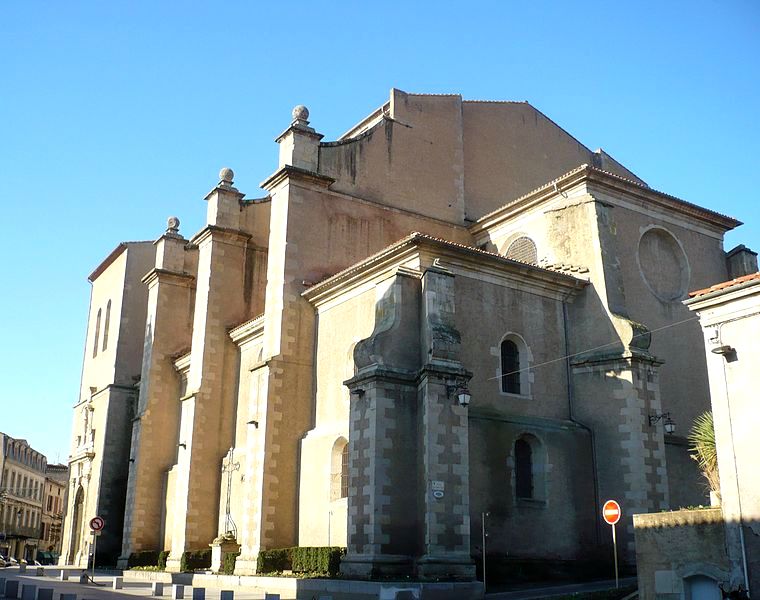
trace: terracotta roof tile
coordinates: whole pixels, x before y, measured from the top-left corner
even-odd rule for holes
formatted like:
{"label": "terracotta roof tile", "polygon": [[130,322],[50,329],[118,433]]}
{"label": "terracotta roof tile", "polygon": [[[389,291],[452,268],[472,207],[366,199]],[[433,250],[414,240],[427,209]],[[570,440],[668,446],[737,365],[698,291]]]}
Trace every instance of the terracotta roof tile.
{"label": "terracotta roof tile", "polygon": [[760,272],[742,276],[734,279],[716,284],[710,287],[695,291],[689,293],[689,297],[695,297],[700,296],[717,291],[725,289],[748,282],[754,280],[760,280]]}

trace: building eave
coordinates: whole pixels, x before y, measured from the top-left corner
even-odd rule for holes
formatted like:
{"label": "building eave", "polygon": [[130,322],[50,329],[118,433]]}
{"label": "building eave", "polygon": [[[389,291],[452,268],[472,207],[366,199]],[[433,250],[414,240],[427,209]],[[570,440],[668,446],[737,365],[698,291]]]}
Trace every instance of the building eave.
{"label": "building eave", "polygon": [[733,218],[699,206],[635,181],[607,171],[602,170],[587,164],[583,164],[561,176],[483,216],[468,228],[470,233],[475,236],[498,225],[536,205],[555,197],[562,191],[584,182],[591,183],[609,190],[621,192],[638,198],[667,210],[680,213],[703,222],[724,232],[739,226],[743,223]]}
{"label": "building eave", "polygon": [[114,249],[95,269],[88,277],[88,281],[92,283],[127,249],[132,245],[153,243],[153,241],[147,240],[142,241],[121,242]]}
{"label": "building eave", "polygon": [[314,305],[319,305],[353,287],[384,272],[394,269],[415,258],[433,253],[443,259],[457,259],[458,264],[466,268],[468,264],[476,268],[489,267],[525,280],[538,287],[551,288],[569,295],[585,287],[589,282],[578,278],[507,258],[490,252],[426,235],[419,232],[415,232],[362,261],[312,286],[303,292],[302,296]]}
{"label": "building eave", "polygon": [[760,278],[753,278],[753,279],[725,287],[720,288],[713,291],[701,293],[684,301],[683,304],[693,311],[697,312],[736,300],[743,297],[760,294]]}

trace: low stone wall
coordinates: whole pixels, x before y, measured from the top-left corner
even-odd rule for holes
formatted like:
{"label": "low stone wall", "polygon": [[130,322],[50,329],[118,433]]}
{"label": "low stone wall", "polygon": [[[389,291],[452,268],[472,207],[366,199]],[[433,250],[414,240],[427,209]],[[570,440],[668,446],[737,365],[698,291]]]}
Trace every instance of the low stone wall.
{"label": "low stone wall", "polygon": [[287,577],[243,576],[203,574],[183,574],[149,571],[133,571],[125,570],[124,575],[125,581],[159,581],[165,583],[178,583],[212,589],[229,589],[244,588],[261,592],[280,594],[283,599],[309,600],[320,594],[332,596],[333,600],[373,600],[384,599],[395,600],[397,592],[408,591],[407,597],[419,600],[482,600],[484,596],[482,582],[420,583],[405,582],[401,583],[327,579],[307,579]]}
{"label": "low stone wall", "polygon": [[712,508],[633,515],[640,600],[679,600],[686,597],[690,581],[699,581],[701,585],[709,584],[708,577],[717,583],[727,581],[729,573],[728,560],[725,549],[725,537],[722,510],[718,508]]}

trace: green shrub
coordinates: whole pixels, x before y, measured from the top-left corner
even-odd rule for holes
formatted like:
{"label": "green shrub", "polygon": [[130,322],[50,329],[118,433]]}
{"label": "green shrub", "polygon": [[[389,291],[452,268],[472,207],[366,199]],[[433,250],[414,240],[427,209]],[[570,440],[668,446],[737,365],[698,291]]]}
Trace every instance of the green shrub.
{"label": "green shrub", "polygon": [[180,564],[180,570],[183,572],[192,572],[196,570],[211,568],[211,548],[194,551],[187,551],[182,554]]}
{"label": "green shrub", "polygon": [[158,554],[158,558],[157,565],[161,570],[165,570],[166,566],[166,562],[170,552],[165,550],[166,551],[162,551]]}
{"label": "green shrub", "polygon": [[292,569],[292,559],[291,548],[285,548],[281,549],[260,550],[257,561],[257,573],[261,574],[279,572]]}
{"label": "green shrub", "polygon": [[240,553],[227,552],[223,554],[222,567],[222,574],[228,575],[232,575],[234,574],[236,559]]}
{"label": "green shrub", "polygon": [[131,553],[128,560],[128,568],[136,567],[159,566],[159,551],[140,551]]}
{"label": "green shrub", "polygon": [[345,555],[346,549],[339,547],[293,547],[280,549],[264,550],[259,553],[257,564],[257,572],[262,574],[291,570],[295,573],[310,573],[333,576],[338,573],[341,557]]}

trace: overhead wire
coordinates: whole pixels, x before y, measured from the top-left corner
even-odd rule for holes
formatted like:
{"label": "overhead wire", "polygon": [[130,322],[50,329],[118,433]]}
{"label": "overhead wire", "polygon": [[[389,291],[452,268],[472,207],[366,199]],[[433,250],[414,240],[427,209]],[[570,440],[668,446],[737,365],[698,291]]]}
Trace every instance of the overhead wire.
{"label": "overhead wire", "polygon": [[[573,353],[567,354],[533,365],[493,377],[487,378],[486,381],[501,379],[510,375],[517,374],[535,369],[579,356],[587,354],[612,346],[620,344],[621,340],[618,339],[613,341],[597,346]],[[634,334],[631,339],[642,337],[696,320],[701,319],[697,315],[637,334]],[[737,310],[723,313],[724,317],[730,315],[745,312],[745,310]]]}

